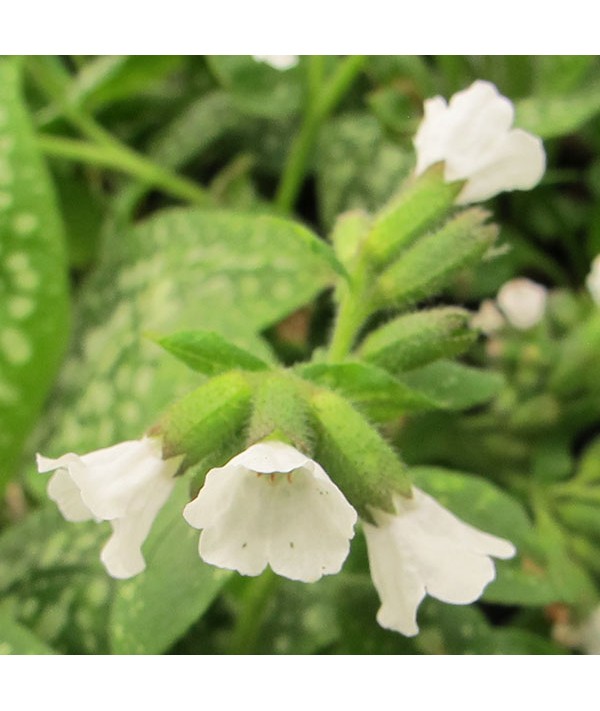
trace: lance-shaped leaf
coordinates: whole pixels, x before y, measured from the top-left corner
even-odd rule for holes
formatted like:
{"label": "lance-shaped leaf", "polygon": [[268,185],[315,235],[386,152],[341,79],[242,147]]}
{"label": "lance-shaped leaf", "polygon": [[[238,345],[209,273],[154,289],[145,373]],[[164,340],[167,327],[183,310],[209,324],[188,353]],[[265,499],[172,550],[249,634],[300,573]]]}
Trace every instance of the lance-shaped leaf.
{"label": "lance-shaped leaf", "polygon": [[341,393],[371,420],[378,422],[385,422],[408,412],[435,409],[439,406],[436,401],[400,382],[386,371],[371,364],[356,362],[335,364],[317,363],[300,366],[297,371],[301,377]]}
{"label": "lance-shaped leaf", "polygon": [[594,82],[593,84],[569,93],[556,94],[552,96],[543,95],[526,98],[516,104],[516,124],[520,127],[532,132],[544,139],[552,138],[571,133],[577,130],[600,112],[600,82]]}
{"label": "lance-shaped leaf", "polygon": [[0,250],[2,262],[0,269],[0,404],[0,494],[5,483],[14,473],[23,442],[34,422],[54,377],[68,337],[68,316],[67,271],[62,228],[49,175],[38,150],[31,122],[21,96],[19,62],[14,59],[1,59],[0,64]]}
{"label": "lance-shaped leaf", "polygon": [[409,370],[426,364],[436,359],[458,355],[468,349],[477,340],[477,334],[468,328],[468,324],[471,314],[463,309],[451,307],[420,311],[401,316],[391,321],[369,334],[361,344],[357,352],[361,357],[393,373]]}
{"label": "lance-shaped leaf", "polygon": [[372,522],[371,508],[394,512],[392,497],[394,493],[410,496],[411,486],[406,473],[407,469],[391,447],[362,415],[344,398],[331,391],[321,390],[313,395],[312,400],[317,436],[315,458],[323,467],[363,518]]}
{"label": "lance-shaped leaf", "polygon": [[377,215],[365,246],[366,252],[373,263],[383,266],[420,236],[442,220],[451,210],[455,200],[463,186],[463,181],[449,183],[444,180],[444,164],[440,163],[433,166],[419,177],[411,179],[390,201]]}
{"label": "lance-shaped leaf", "polygon": [[461,270],[477,261],[493,243],[498,233],[498,228],[493,224],[485,225],[489,213],[479,208],[472,208],[462,212],[457,216],[449,221],[439,230],[422,238],[402,253],[398,260],[382,273],[377,282],[375,300],[381,306],[392,304],[402,308],[431,296],[450,283],[451,279]]}
{"label": "lance-shaped leaf", "polygon": [[268,369],[268,365],[251,353],[233,344],[220,334],[209,331],[183,331],[172,335],[156,339],[157,343],[170,353],[185,363],[194,370],[209,375],[215,375],[233,369],[239,369],[252,371]]}

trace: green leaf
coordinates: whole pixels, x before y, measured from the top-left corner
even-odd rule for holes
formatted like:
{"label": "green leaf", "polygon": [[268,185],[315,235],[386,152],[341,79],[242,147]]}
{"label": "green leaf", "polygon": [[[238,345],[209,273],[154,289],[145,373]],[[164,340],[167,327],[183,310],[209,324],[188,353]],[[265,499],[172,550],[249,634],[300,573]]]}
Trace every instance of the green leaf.
{"label": "green leaf", "polygon": [[533,72],[536,88],[539,93],[556,96],[577,89],[585,77],[594,69],[598,68],[598,58],[590,55],[544,55],[534,57],[535,66]]}
{"label": "green leaf", "polygon": [[293,115],[300,110],[302,94],[300,79],[300,67],[295,67],[284,71],[280,71],[263,62],[254,60],[251,56],[236,55],[234,56],[207,56],[208,64],[221,86],[230,91],[233,100],[241,110],[253,115],[275,118],[283,118]]}
{"label": "green leaf", "polygon": [[501,628],[494,630],[488,639],[483,641],[479,647],[477,653],[486,654],[505,655],[509,654],[520,655],[547,655],[568,654],[568,651],[539,635],[531,632],[514,628]]}
{"label": "green leaf", "polygon": [[125,56],[111,55],[96,57],[87,62],[74,79],[68,91],[67,100],[71,105],[82,106],[93,112],[115,101],[126,99],[139,94],[182,65],[182,56],[162,55]]}
{"label": "green leaf", "polygon": [[428,363],[439,358],[458,355],[468,349],[477,340],[477,334],[467,327],[471,315],[468,311],[454,307],[447,307],[421,311],[401,316],[385,324],[368,335],[360,345],[358,352],[361,357],[393,373],[410,370]]}
{"label": "green leaf", "polygon": [[[13,615],[17,621],[54,649],[67,654],[102,654],[108,651],[106,632],[109,607],[112,594],[113,581],[106,573],[99,560],[100,550],[110,535],[110,525],[90,522],[77,524],[65,522],[52,502],[45,508],[31,514],[21,522],[7,529],[0,537],[0,595],[10,602]],[[44,485],[49,477],[37,475]]]}
{"label": "green leaf", "polygon": [[155,522],[151,533],[144,546],[144,555],[148,566],[142,574],[118,584],[112,610],[110,625],[111,649],[114,654],[158,654],[165,651],[206,611],[230,576],[230,572],[204,564],[198,554],[198,532],[188,525],[183,518],[181,511],[190,498],[188,494],[188,482],[181,480]]}
{"label": "green leaf", "polygon": [[3,305],[0,314],[0,460],[0,494],[7,480],[15,474],[15,468],[24,441],[36,419],[52,382],[69,336],[68,325],[67,269],[62,228],[50,179],[37,147],[31,122],[21,96],[19,62],[14,59],[1,59],[0,64],[0,249],[2,262],[0,268],[0,299]]}
{"label": "green leaf", "polygon": [[236,368],[253,371],[268,369],[267,364],[247,351],[236,346],[219,334],[211,331],[184,331],[162,338],[155,339],[167,351],[185,363],[194,370],[209,375],[214,375]]}
{"label": "green leaf", "polygon": [[385,422],[408,412],[430,409],[434,409],[437,405],[433,400],[397,380],[384,370],[369,364],[356,362],[333,364],[317,363],[300,366],[297,371],[303,378],[340,392],[370,419],[379,422]]}
{"label": "green leaf", "polygon": [[317,186],[321,219],[327,228],[331,227],[339,213],[352,209],[360,209],[373,213],[393,195],[412,167],[414,160],[412,154],[404,151],[387,139],[378,121],[370,114],[352,114],[329,121],[322,131],[317,154]]}
{"label": "green leaf", "polygon": [[229,94],[222,90],[217,89],[192,102],[154,136],[149,146],[149,154],[155,161],[172,168],[179,168],[207,150],[220,138],[242,120],[241,114],[235,108]]}
{"label": "green leaf", "polygon": [[527,130],[546,140],[575,132],[600,112],[600,84],[597,82],[570,94],[563,94],[551,96],[537,96],[524,99],[517,103],[515,124],[519,127]]}
{"label": "green leaf", "polygon": [[434,401],[442,408],[452,410],[464,410],[487,402],[496,396],[503,387],[504,379],[500,374],[482,370],[459,363],[441,360],[400,375],[398,379],[409,387]]}
{"label": "green leaf", "polygon": [[509,605],[540,606],[548,605],[562,600],[563,596],[552,580],[547,570],[527,556],[510,561],[504,561],[496,567],[496,578],[485,590],[482,598],[485,602]]}
{"label": "green leaf", "polygon": [[24,655],[28,654],[37,655],[45,655],[57,653],[47,645],[28,629],[15,620],[10,611],[10,606],[6,605],[0,605],[0,655]]}

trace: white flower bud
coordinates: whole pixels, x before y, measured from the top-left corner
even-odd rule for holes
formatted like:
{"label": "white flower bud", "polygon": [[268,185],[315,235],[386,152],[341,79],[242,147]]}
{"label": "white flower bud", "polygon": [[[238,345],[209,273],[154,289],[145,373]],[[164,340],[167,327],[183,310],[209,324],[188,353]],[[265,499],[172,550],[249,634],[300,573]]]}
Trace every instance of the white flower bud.
{"label": "white flower bud", "polygon": [[516,278],[504,284],[498,293],[497,298],[498,305],[511,325],[520,330],[527,330],[538,324],[544,316],[547,299],[547,288],[527,278]]}

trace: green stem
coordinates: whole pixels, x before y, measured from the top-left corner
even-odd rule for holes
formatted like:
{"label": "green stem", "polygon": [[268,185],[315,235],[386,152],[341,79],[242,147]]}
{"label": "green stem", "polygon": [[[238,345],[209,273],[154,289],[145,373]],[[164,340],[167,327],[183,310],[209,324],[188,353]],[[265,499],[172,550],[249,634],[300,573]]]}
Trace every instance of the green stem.
{"label": "green stem", "polygon": [[256,644],[264,618],[266,606],[280,580],[278,576],[268,567],[260,576],[248,582],[243,608],[236,621],[230,644],[230,654],[251,654],[256,648]]}
{"label": "green stem", "polygon": [[366,57],[362,56],[351,56],[341,62],[329,81],[320,93],[314,85],[317,75],[316,68],[310,80],[310,93],[315,102],[310,102],[301,128],[293,143],[287,159],[282,178],[276,195],[275,202],[280,211],[287,213],[291,211],[295,203],[306,172],[310,153],[321,125],[337,106],[362,68]]}
{"label": "green stem", "polygon": [[357,256],[356,266],[349,283],[343,282],[338,286],[337,295],[339,305],[328,351],[328,362],[341,362],[351,351],[358,334],[370,312],[370,300],[368,292],[369,278],[369,271],[362,250]]}
{"label": "green stem", "polygon": [[102,146],[95,143],[48,135],[39,135],[38,140],[41,149],[48,155],[110,168],[123,172],[150,186],[159,188],[178,199],[201,206],[212,205],[212,199],[206,191],[195,183],[163,168],[117,142],[107,140]]}

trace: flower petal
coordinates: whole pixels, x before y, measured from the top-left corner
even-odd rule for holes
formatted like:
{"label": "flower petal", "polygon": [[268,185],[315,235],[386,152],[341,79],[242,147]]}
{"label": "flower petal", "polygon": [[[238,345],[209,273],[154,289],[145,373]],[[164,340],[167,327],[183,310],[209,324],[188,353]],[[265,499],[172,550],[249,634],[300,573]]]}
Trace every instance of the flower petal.
{"label": "flower petal", "polygon": [[457,204],[461,205],[485,200],[503,191],[532,189],[541,179],[545,171],[546,159],[542,141],[537,137],[520,129],[515,129],[498,138],[486,156],[482,156],[478,168],[471,173],[470,178],[458,197]]}
{"label": "flower petal", "polygon": [[417,610],[426,593],[421,577],[411,558],[409,550],[405,548],[395,534],[391,522],[377,526],[363,523],[366,540],[371,575],[381,601],[381,606],[377,614],[377,621],[382,627],[396,631],[408,636],[413,636],[419,633],[417,622]]}
{"label": "flower petal", "polygon": [[125,517],[111,521],[113,534],[101,552],[101,559],[107,570],[112,577],[122,579],[132,577],[143,571],[146,566],[141,550],[142,545],[149,533],[156,516],[169,497],[175,484],[175,478],[171,477],[159,477],[154,481],[152,486],[139,493]]}
{"label": "flower petal", "polygon": [[[200,537],[199,553],[206,562],[248,575],[258,575],[269,563],[275,572],[288,578],[307,582],[319,579],[322,575],[338,572],[347,556],[357,514],[321,467],[288,445],[277,442],[266,442],[251,447],[222,468],[210,470],[197,498],[185,507],[184,516],[191,525],[204,529]],[[241,465],[242,461],[261,469],[257,470]]]}
{"label": "flower petal", "polygon": [[242,466],[255,472],[266,473],[288,473],[307,464],[311,460],[292,446],[279,441],[268,441],[254,444],[231,460],[226,466]]}
{"label": "flower petal", "polygon": [[[49,498],[56,503],[61,513],[66,520],[72,522],[80,522],[89,520],[94,518],[93,514],[83,502],[80,495],[79,489],[70,476],[67,469],[60,467],[48,482],[47,491]],[[45,459],[38,455],[38,468],[40,465],[40,459]],[[47,463],[53,460],[46,460]],[[47,466],[47,464],[42,464],[42,466]],[[47,471],[55,467],[50,467]]]}

